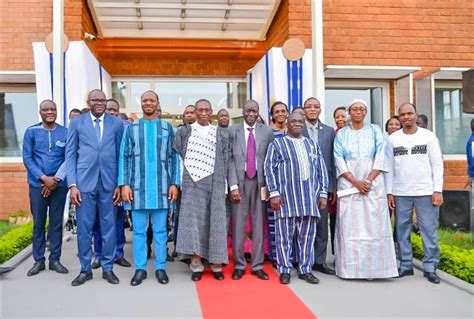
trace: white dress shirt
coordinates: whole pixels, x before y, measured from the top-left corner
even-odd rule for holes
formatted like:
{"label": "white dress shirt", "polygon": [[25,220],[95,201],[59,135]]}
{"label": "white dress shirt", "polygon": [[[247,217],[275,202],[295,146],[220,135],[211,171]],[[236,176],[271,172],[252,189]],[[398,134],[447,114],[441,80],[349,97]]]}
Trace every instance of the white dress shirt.
{"label": "white dress shirt", "polygon": [[[248,138],[250,133],[249,128],[253,128],[253,133],[255,141],[256,142],[256,124],[255,122],[253,126],[249,126],[245,121],[243,122],[244,132],[245,150],[247,150]],[[232,191],[239,188],[237,184],[229,186],[231,191]],[[256,167],[258,167],[257,156],[257,149],[255,150],[256,162]],[[245,172],[247,168],[245,162]],[[245,154],[247,153],[246,151]]]}

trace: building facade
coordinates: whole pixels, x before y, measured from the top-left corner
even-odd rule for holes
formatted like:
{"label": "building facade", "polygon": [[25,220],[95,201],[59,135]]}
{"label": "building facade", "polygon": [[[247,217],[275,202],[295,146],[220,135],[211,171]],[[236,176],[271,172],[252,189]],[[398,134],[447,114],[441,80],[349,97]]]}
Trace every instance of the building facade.
{"label": "building facade", "polygon": [[[248,97],[248,73],[272,47],[280,47],[290,38],[300,38],[309,49],[312,45],[311,0],[262,0],[252,9],[252,1],[157,1],[133,1],[117,3],[94,0],[64,0],[64,31],[70,41],[83,41],[111,77],[111,95],[119,100],[125,113],[140,113],[137,97],[146,89],[155,89],[159,93],[165,118],[178,123],[183,107],[201,97],[209,97],[216,108],[228,108],[233,117],[239,117],[242,104]],[[474,2],[467,0],[444,1],[414,0],[323,0],[323,40],[326,87],[324,121],[333,126],[330,109],[347,103],[355,96],[369,101],[371,121],[381,124],[396,112],[396,106],[410,100],[416,103],[420,111],[429,117],[429,126],[439,137],[445,160],[445,189],[463,188],[467,180],[464,146],[470,134],[469,122],[473,116],[462,112],[462,72],[474,67]],[[25,128],[38,121],[35,70],[32,42],[43,42],[52,29],[52,1],[24,0],[2,0],[0,6],[0,197],[0,218],[5,219],[9,212],[29,208],[26,175],[21,159],[21,144]],[[85,37],[85,33],[99,36],[96,41]],[[205,28],[218,30],[212,33]]]}

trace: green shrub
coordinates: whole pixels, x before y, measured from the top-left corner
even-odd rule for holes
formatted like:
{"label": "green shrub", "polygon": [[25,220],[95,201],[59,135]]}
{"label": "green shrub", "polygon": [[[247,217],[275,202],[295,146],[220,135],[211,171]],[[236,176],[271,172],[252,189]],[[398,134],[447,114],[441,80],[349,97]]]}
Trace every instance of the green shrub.
{"label": "green shrub", "polygon": [[[474,249],[464,249],[451,245],[440,242],[439,244],[441,257],[438,266],[438,268],[448,273],[469,283],[474,284]],[[412,233],[411,239],[414,256],[419,259],[423,259],[424,255],[421,237]]]}
{"label": "green shrub", "polygon": [[0,238],[7,233],[13,229],[18,227],[20,225],[12,224],[7,221],[0,220]]}
{"label": "green shrub", "polygon": [[0,238],[0,264],[2,264],[17,254],[26,247],[32,243],[33,231],[33,222],[31,222],[15,228],[10,231]]}
{"label": "green shrub", "polygon": [[473,238],[472,233],[468,232],[460,231],[455,231],[450,229],[446,229],[440,228],[438,231],[439,242],[449,245],[455,246],[462,249],[474,249],[473,242]]}

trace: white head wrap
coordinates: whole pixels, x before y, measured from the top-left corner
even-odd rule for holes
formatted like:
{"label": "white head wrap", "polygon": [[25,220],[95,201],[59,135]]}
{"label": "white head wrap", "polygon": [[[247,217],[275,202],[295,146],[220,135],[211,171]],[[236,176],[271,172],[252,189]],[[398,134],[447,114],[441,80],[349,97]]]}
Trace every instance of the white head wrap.
{"label": "white head wrap", "polygon": [[365,108],[367,112],[368,108],[367,104],[364,100],[360,99],[355,99],[349,104],[348,108],[348,112],[352,106],[353,105],[356,103],[359,103],[362,104]]}

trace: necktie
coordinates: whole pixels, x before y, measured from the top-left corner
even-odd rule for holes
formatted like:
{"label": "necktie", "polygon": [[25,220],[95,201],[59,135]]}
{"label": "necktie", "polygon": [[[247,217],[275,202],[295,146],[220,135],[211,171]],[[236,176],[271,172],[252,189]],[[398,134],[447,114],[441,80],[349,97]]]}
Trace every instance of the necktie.
{"label": "necktie", "polygon": [[100,121],[102,121],[98,118],[97,118],[94,120],[95,124],[95,132],[97,139],[99,143],[101,142],[101,138],[100,125]]}
{"label": "necktie", "polygon": [[249,132],[249,134],[247,144],[247,148],[246,169],[246,174],[249,179],[253,179],[256,175],[256,145],[255,138],[253,132],[253,128],[248,128]]}

